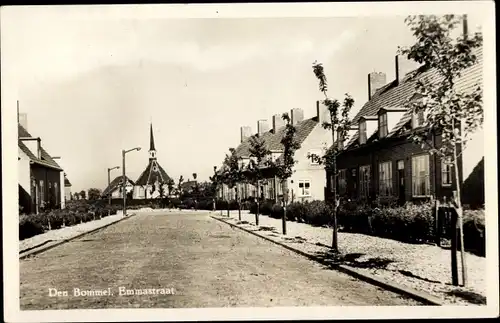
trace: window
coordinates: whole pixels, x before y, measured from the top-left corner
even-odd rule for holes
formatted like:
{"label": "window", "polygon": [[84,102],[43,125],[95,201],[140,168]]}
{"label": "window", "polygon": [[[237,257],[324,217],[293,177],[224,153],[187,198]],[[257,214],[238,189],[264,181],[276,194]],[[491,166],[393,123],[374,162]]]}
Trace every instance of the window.
{"label": "window", "polygon": [[453,181],[452,176],[452,169],[453,165],[451,157],[446,157],[448,158],[442,158],[441,171],[442,185],[445,186],[451,186]]}
{"label": "window", "polygon": [[421,156],[416,156],[412,158],[412,180],[413,196],[430,196],[429,161],[429,155],[419,155]]}
{"label": "window", "polygon": [[338,150],[342,150],[344,147],[344,136],[341,130],[338,130],[337,133],[337,148]]}
{"label": "window", "polygon": [[398,160],[397,163],[397,169],[400,170],[404,170],[404,160]]}
{"label": "window", "polygon": [[57,181],[55,184],[54,182],[55,198],[55,203],[58,204],[59,202],[58,200],[59,194]]}
{"label": "window", "polygon": [[366,128],[366,123],[367,122],[363,121],[359,123],[359,143],[361,144],[365,144],[367,139]]}
{"label": "window", "polygon": [[392,179],[392,164],[389,160],[388,162],[384,162],[379,164],[379,195],[382,196],[391,196],[393,192]]}
{"label": "window", "polygon": [[422,110],[413,113],[412,118],[412,124],[413,128],[417,128],[423,125],[424,123],[424,111]]}
{"label": "window", "polygon": [[370,187],[370,173],[371,169],[370,165],[366,165],[364,166],[360,166],[360,175],[359,173],[360,179],[360,197],[369,197]]}
{"label": "window", "polygon": [[379,116],[379,137],[382,138],[386,136],[387,136],[388,132],[387,117],[387,113],[384,113]]}
{"label": "window", "polygon": [[346,169],[340,169],[338,173],[338,194],[341,195],[345,195],[347,190],[346,171]]}
{"label": "window", "polygon": [[44,188],[44,181],[42,180],[39,181],[40,189],[40,199],[41,201],[45,201]]}
{"label": "window", "polygon": [[299,196],[303,196],[302,197],[306,196],[310,196],[310,180],[299,180]]}

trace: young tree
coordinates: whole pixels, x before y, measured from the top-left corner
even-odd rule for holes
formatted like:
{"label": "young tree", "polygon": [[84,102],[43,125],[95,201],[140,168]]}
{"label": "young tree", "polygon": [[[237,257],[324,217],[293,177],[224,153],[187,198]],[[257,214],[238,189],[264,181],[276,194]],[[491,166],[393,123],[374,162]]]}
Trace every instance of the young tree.
{"label": "young tree", "polygon": [[87,191],[83,190],[78,194],[80,195],[82,199],[86,199],[86,192]]}
{"label": "young tree", "polygon": [[263,180],[262,168],[265,162],[265,158],[271,153],[266,147],[265,143],[263,139],[257,136],[251,136],[250,139],[250,162],[248,166],[247,175],[248,180],[254,185],[255,185],[257,189],[256,204],[257,208],[255,216],[256,225],[259,225],[260,199],[260,185],[262,178]]}
{"label": "young tree", "polygon": [[174,180],[170,178],[167,182],[168,195],[171,196],[169,195],[173,194],[173,191],[175,184]]}
{"label": "young tree", "polygon": [[293,167],[296,162],[294,155],[296,150],[300,149],[300,144],[297,140],[296,135],[296,129],[291,122],[290,116],[285,112],[282,117],[286,124],[285,129],[285,134],[281,140],[281,143],[283,147],[283,154],[275,161],[269,161],[268,164],[276,170],[276,175],[280,180],[282,186],[283,196],[283,211],[282,226],[283,234],[286,235],[286,211],[288,200],[288,179],[293,175]]}
{"label": "young tree", "polygon": [[184,181],[184,179],[182,175],[179,178],[177,188],[177,192],[179,196],[179,200],[181,198],[182,190],[182,185]]}
{"label": "young tree", "polygon": [[[240,158],[238,157],[234,148],[229,149],[230,154],[228,155],[226,154],[223,164],[224,166],[224,172],[223,176],[224,182],[230,190],[234,189],[241,180],[242,179],[239,162]],[[240,198],[238,188],[236,194],[236,199],[238,204],[239,214],[239,218],[241,221],[241,210],[239,198]],[[230,212],[229,198],[228,201],[228,217]]]}
{"label": "young tree", "polygon": [[[436,153],[442,158],[450,162],[453,166],[456,185],[456,197],[455,202],[459,221],[463,286],[467,281],[463,234],[463,225],[461,197],[461,185],[459,177],[459,158],[472,134],[482,127],[484,115],[482,101],[482,90],[480,86],[468,93],[458,92],[456,88],[456,84],[463,71],[476,63],[477,59],[474,50],[482,46],[482,35],[478,33],[468,36],[466,15],[462,17],[453,15],[436,16],[432,15],[408,16],[405,21],[410,28],[417,41],[410,47],[400,48],[400,53],[428,68],[433,68],[439,74],[439,81],[433,83],[428,79],[421,79],[417,81],[415,91],[420,99],[409,101],[407,105],[414,114],[423,114],[423,131],[414,132],[411,137],[415,143],[429,147],[431,153]],[[453,39],[451,35],[452,31],[460,25],[463,25],[463,35]],[[436,134],[440,134],[442,143],[436,147],[431,139]]]}
{"label": "young tree", "polygon": [[[336,99],[331,99],[328,95],[328,84],[322,63],[314,62],[313,67],[313,71],[319,82],[319,89],[323,94],[325,98],[322,102],[327,108],[329,113],[330,121],[325,121],[322,125],[324,129],[331,130],[333,147],[328,148],[323,156],[311,155],[308,157],[325,166],[325,170],[332,175],[334,179],[332,185],[332,200],[331,215],[333,227],[332,248],[333,252],[338,252],[337,226],[337,212],[340,200],[337,195],[337,176],[338,171],[336,165],[336,161],[339,151],[338,146],[338,142],[343,142],[345,139],[350,126],[349,113],[354,104],[354,100],[350,95],[346,93],[342,104]],[[335,134],[337,134],[337,143],[336,141]]]}

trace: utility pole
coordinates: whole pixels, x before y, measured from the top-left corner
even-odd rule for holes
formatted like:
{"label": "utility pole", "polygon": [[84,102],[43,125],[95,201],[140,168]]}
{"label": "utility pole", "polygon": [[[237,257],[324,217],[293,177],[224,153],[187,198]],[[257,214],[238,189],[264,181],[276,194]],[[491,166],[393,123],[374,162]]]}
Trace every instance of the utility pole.
{"label": "utility pole", "polygon": [[122,185],[123,205],[123,216],[126,216],[126,186],[128,181],[126,180],[125,165],[125,157],[126,153],[136,150],[139,151],[142,149],[140,147],[136,147],[128,150],[122,150],[122,171],[123,169],[122,176]]}
{"label": "utility pole", "polygon": [[114,166],[116,167],[107,168],[108,176],[108,203],[110,207],[111,205],[111,193],[110,182],[111,184],[110,178],[110,174],[111,170],[118,169],[121,167],[119,166]]}

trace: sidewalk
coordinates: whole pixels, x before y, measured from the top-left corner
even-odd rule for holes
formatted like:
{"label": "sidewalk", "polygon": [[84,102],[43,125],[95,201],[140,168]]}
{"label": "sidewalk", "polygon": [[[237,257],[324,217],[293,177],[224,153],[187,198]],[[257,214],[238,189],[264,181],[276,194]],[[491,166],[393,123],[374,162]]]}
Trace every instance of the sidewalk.
{"label": "sidewalk", "polygon": [[[447,304],[465,305],[486,304],[486,259],[466,252],[466,261],[468,277],[468,288],[451,286],[450,251],[439,247],[425,244],[410,244],[388,239],[359,234],[338,232],[338,243],[340,251],[344,256],[342,263],[358,270],[400,285],[430,294],[440,299]],[[238,222],[238,212],[232,211],[228,219],[226,211],[221,217],[220,211],[211,214],[251,231],[257,231],[262,235],[307,253],[327,258],[332,239],[332,228],[316,227],[302,223],[287,221],[287,236],[283,236],[281,219],[276,219],[261,215],[259,217],[259,227],[255,227],[255,215],[247,212],[242,212],[242,222]]]}
{"label": "sidewalk", "polygon": [[73,226],[69,226],[58,229],[48,231],[42,234],[37,235],[20,241],[19,244],[19,251],[20,255],[23,252],[54,241],[59,241],[71,238],[78,235],[110,224],[123,219],[121,210],[119,213],[96,220],[91,221],[79,224]]}

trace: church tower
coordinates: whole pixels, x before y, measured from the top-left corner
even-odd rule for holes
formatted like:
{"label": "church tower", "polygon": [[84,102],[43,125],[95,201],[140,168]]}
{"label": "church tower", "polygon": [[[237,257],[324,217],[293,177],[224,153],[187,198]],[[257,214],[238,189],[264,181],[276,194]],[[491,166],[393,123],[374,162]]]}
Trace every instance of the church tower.
{"label": "church tower", "polygon": [[156,159],[156,151],[154,143],[154,138],[153,133],[152,122],[150,125],[150,141],[149,158],[151,160]]}
{"label": "church tower", "polygon": [[147,166],[138,179],[135,184],[135,197],[140,199],[145,198],[147,199],[152,198],[156,198],[162,195],[165,197],[168,193],[167,190],[168,182],[172,180],[165,171],[159,164],[157,158],[157,152],[155,146],[152,122],[150,125],[150,147],[148,152],[149,154],[149,161]]}

